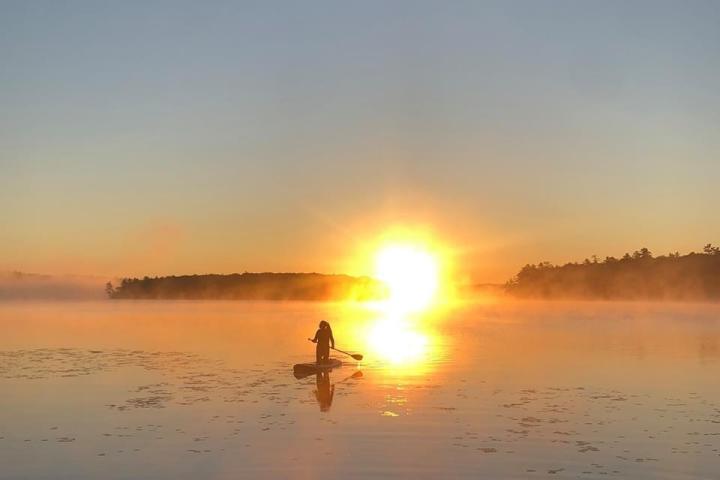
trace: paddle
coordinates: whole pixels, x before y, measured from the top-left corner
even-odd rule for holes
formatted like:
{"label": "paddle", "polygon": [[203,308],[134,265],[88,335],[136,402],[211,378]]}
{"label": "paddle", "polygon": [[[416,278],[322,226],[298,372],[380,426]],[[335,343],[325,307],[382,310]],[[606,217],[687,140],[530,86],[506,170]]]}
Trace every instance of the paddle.
{"label": "paddle", "polygon": [[363,376],[363,372],[358,370],[351,375],[338,382],[337,382],[333,385],[337,385],[351,379],[355,379],[362,378]]}
{"label": "paddle", "polygon": [[[338,349],[334,347],[329,347],[339,352],[350,356],[354,359],[358,361],[360,361],[363,359],[363,355],[359,354],[352,354],[348,352]],[[313,340],[308,338],[308,340],[312,342]]]}

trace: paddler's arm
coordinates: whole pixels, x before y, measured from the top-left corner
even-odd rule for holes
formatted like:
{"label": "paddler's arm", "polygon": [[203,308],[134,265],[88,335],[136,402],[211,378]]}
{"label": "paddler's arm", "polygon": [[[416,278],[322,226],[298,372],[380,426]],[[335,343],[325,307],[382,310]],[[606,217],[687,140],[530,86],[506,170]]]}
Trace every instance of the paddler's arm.
{"label": "paddler's arm", "polygon": [[318,333],[317,331],[313,339],[310,340],[314,343],[317,343],[318,341]]}
{"label": "paddler's arm", "polygon": [[330,334],[330,343],[332,348],[335,348],[335,343],[334,338],[332,334],[332,331]]}

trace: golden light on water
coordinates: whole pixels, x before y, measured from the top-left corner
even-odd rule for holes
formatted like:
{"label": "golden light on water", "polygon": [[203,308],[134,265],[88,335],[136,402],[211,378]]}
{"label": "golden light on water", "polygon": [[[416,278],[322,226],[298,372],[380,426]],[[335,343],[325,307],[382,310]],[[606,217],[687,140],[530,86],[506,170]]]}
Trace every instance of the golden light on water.
{"label": "golden light on water", "polygon": [[373,276],[384,283],[388,289],[388,298],[384,301],[373,304],[373,308],[379,315],[366,329],[366,344],[372,356],[394,366],[397,374],[397,369],[410,374],[428,370],[428,360],[435,347],[432,333],[428,330],[427,319],[432,313],[433,307],[439,302],[447,276],[444,272],[444,258],[439,249],[425,238],[420,239],[415,235],[404,232],[383,241],[377,245],[372,260],[374,267]]}
{"label": "golden light on water", "polygon": [[402,319],[394,318],[379,318],[372,326],[368,335],[368,344],[375,355],[395,365],[409,365],[422,361],[428,350],[429,339],[427,335],[415,330]]}

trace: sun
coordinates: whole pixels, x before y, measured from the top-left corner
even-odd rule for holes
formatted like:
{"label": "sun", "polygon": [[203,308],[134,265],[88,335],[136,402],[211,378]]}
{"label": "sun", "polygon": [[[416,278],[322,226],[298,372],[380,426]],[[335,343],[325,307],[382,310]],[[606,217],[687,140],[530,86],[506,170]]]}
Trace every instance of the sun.
{"label": "sun", "polygon": [[407,244],[389,244],[380,249],[376,255],[375,262],[375,277],[386,285],[389,290],[389,298],[388,303],[393,309],[408,312],[424,310],[432,303],[436,296],[439,286],[440,269],[438,259],[429,251],[419,246]]}

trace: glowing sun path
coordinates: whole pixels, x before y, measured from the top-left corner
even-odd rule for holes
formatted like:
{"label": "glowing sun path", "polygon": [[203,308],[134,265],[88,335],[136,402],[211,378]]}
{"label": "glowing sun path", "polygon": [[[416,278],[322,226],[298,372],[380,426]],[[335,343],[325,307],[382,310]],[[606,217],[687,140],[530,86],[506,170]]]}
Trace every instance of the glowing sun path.
{"label": "glowing sun path", "polygon": [[378,306],[381,313],[368,332],[368,345],[377,356],[395,366],[412,369],[425,361],[431,346],[429,336],[420,329],[419,315],[433,304],[438,294],[440,279],[439,259],[423,247],[410,244],[394,243],[385,246],[378,251],[375,258],[375,277],[388,287],[389,298]]}
{"label": "glowing sun path", "polygon": [[428,340],[427,336],[411,329],[402,320],[394,318],[387,318],[379,320],[375,323],[369,333],[368,340],[374,352],[387,361],[393,364],[409,364],[421,361],[424,357],[428,348]]}

